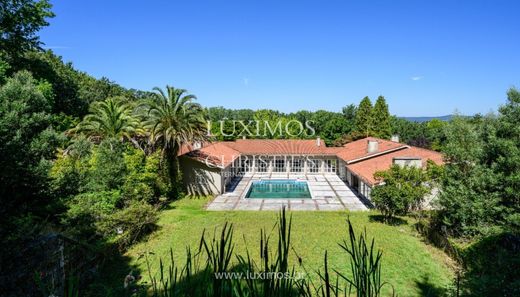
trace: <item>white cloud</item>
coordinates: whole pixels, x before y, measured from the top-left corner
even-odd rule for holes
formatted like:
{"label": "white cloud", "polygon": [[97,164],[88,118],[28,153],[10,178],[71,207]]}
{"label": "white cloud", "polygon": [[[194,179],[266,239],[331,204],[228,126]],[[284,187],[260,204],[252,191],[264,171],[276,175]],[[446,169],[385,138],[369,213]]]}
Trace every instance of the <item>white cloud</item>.
{"label": "white cloud", "polygon": [[247,78],[243,78],[243,83],[246,87],[249,83],[249,79]]}
{"label": "white cloud", "polygon": [[416,81],[423,79],[423,76],[414,76],[410,78],[411,80]]}

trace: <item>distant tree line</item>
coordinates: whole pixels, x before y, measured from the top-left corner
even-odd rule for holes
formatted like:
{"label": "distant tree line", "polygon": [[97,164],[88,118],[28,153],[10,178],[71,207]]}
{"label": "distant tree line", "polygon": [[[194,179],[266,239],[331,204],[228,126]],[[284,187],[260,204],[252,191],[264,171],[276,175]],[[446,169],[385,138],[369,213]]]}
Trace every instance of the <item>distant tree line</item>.
{"label": "distant tree line", "polygon": [[[340,146],[351,141],[370,136],[389,139],[393,132],[398,133],[392,126],[392,117],[389,112],[387,103],[383,96],[379,96],[373,107],[369,97],[363,98],[358,106],[350,104],[342,108],[342,112],[335,112],[323,110],[313,111],[301,110],[296,112],[286,113],[269,109],[254,110],[250,109],[230,109],[222,107],[213,107],[207,108],[208,119],[211,123],[211,133],[219,140],[233,140],[249,135],[244,135],[244,128],[240,125],[233,125],[233,121],[241,121],[253,128],[257,121],[268,121],[273,127],[278,122],[287,123],[293,121],[310,124],[316,134],[303,134],[296,136],[267,133],[260,133],[259,138],[313,138],[319,135],[329,146]],[[221,124],[224,128],[224,134],[221,130]]]}

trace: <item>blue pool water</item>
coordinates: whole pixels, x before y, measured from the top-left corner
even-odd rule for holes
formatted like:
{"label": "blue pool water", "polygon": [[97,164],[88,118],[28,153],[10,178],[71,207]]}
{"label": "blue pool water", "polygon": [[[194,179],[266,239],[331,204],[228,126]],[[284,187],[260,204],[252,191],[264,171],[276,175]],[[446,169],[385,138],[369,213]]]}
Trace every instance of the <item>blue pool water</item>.
{"label": "blue pool water", "polygon": [[264,199],[275,198],[284,198],[289,199],[293,198],[308,199],[312,198],[308,187],[307,182],[303,181],[293,180],[262,180],[258,181],[253,181],[251,186],[245,198],[260,198]]}

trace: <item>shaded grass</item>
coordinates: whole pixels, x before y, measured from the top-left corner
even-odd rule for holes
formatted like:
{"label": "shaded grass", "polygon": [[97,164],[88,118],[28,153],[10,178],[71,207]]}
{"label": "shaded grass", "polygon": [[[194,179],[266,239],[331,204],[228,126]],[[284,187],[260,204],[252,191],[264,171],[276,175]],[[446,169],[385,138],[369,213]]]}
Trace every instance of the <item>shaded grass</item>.
{"label": "shaded grass", "polygon": [[[370,219],[376,212],[293,212],[292,242],[295,251],[302,259],[311,279],[317,280],[319,276],[314,272],[319,269],[323,271],[323,255],[327,249],[329,269],[348,272],[350,268],[349,259],[344,256],[338,244],[348,237],[346,221],[348,215],[358,233],[366,228],[369,238],[375,238],[377,247],[383,251],[382,274],[386,281],[390,282],[400,296],[420,296],[424,294],[424,287],[420,285],[427,279],[431,290],[441,290],[450,284],[453,274],[446,262],[446,257],[442,252],[423,243],[419,235],[413,230],[411,218],[404,218],[405,223],[395,226],[390,226]],[[261,229],[271,230],[276,221],[277,212],[244,211],[224,212],[212,212],[203,210],[203,206],[208,202],[208,198],[185,198],[171,204],[169,209],[163,211],[158,224],[161,228],[146,241],[133,246],[124,256],[131,263],[125,263],[125,267],[135,267],[134,273],[141,273],[147,269],[142,255],[149,252],[151,267],[159,268],[158,261],[159,257],[168,258],[172,248],[174,260],[183,265],[187,244],[194,250],[198,249],[201,235],[204,229],[211,234],[215,229],[222,230],[226,222],[232,223],[235,231],[235,253],[245,255],[247,246],[250,252],[258,250]],[[127,272],[121,275],[122,271],[118,267],[124,265],[115,259],[104,268],[100,281],[107,287],[121,287],[122,281]],[[291,252],[291,262],[297,262],[294,252]],[[260,255],[251,254],[258,259]],[[235,264],[237,259],[231,259]],[[146,280],[146,273],[142,275]]]}

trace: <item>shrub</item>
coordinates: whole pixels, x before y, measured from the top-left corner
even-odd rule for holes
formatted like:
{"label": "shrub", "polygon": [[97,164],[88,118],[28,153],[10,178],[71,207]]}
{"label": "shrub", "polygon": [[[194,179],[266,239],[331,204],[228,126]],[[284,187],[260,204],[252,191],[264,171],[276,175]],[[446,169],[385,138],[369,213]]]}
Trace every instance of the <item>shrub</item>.
{"label": "shrub", "polygon": [[148,234],[155,230],[158,217],[156,208],[145,202],[132,201],[129,206],[117,211],[110,215],[106,216],[104,220],[98,221],[96,225],[100,232],[101,232],[106,236],[114,237],[114,241],[120,250],[123,250],[132,244],[138,241]]}
{"label": "shrub", "polygon": [[85,180],[87,180],[90,167],[89,162],[88,162],[91,155],[93,144],[84,137],[79,137],[74,139],[69,147],[65,150],[60,152],[54,162],[52,167],[49,171],[49,176],[51,180],[50,188],[53,196],[57,197],[66,198],[77,195],[84,188]]}
{"label": "shrub", "polygon": [[517,273],[520,269],[520,235],[508,232],[502,232],[482,238],[464,249],[462,249],[462,255],[465,271],[462,277],[461,284],[463,296],[520,296],[520,280]]}
{"label": "shrub", "polygon": [[92,156],[89,162],[91,166],[89,174],[89,178],[87,187],[89,191],[100,191],[114,189],[118,188],[123,184],[126,173],[126,167],[123,154],[125,150],[125,145],[116,139],[105,139],[93,150]]}
{"label": "shrub", "polygon": [[116,210],[116,206],[120,200],[121,196],[119,191],[115,190],[110,191],[104,191],[92,193],[85,193],[77,195],[70,201],[67,204],[69,208],[65,214],[62,222],[69,227],[68,231],[73,235],[82,238],[87,238],[95,234],[102,235],[97,228],[97,224],[105,219]]}
{"label": "shrub", "polygon": [[429,180],[427,173],[421,168],[407,167],[409,166],[402,167],[395,164],[387,171],[376,172],[375,177],[378,180],[383,181],[383,184],[375,187],[371,192],[371,198],[375,205],[387,220],[392,218],[396,215],[406,215],[411,209],[419,209],[426,194],[428,194],[431,190],[427,183]]}
{"label": "shrub", "polygon": [[135,200],[142,200],[153,204],[157,202],[159,197],[166,195],[168,190],[166,180],[161,174],[162,171],[160,165],[160,155],[157,153],[147,156],[140,150],[128,148],[124,156],[125,164],[128,172],[123,185],[122,186],[122,193],[126,201]]}

